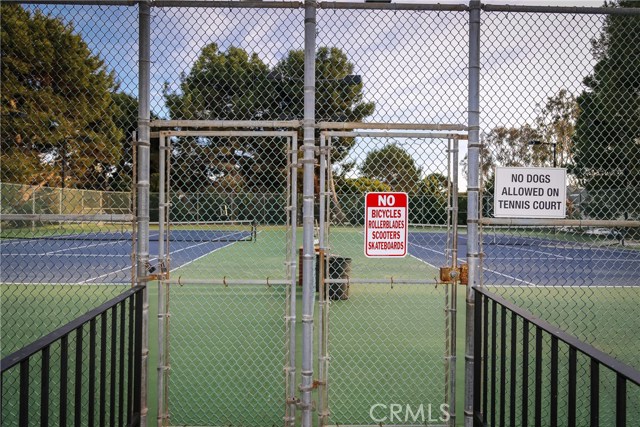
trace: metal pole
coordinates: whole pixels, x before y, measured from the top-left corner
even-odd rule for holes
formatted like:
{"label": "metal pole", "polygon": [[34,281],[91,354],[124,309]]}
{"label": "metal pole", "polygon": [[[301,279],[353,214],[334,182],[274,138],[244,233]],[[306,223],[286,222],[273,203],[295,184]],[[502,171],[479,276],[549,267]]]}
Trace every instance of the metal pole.
{"label": "metal pole", "polygon": [[[451,416],[450,421],[450,425],[455,426],[456,414],[456,390],[457,336],[457,291],[459,277],[458,276],[452,285],[451,301],[450,305],[451,315],[451,349],[450,353],[451,357],[450,368],[451,394],[449,411]],[[456,268],[458,265],[457,259],[458,255],[458,213],[459,209],[458,202],[458,183],[459,141],[455,137],[453,140],[452,159],[452,226],[453,230],[452,251],[452,267]]]}
{"label": "metal pole", "polygon": [[[164,285],[166,284],[162,275],[158,281],[158,339],[157,386],[157,426],[164,426],[164,404],[165,400],[164,395],[164,379],[166,367],[164,354],[165,318],[164,310],[165,306]],[[165,206],[165,178],[166,174],[165,161],[166,150],[165,152],[166,137],[161,135],[159,141],[159,173],[158,234],[158,258],[160,265],[160,274],[163,274],[162,267],[165,256],[164,234]]]}
{"label": "metal pole", "polygon": [[474,332],[474,293],[473,286],[478,286],[480,278],[479,228],[479,161],[480,163],[479,152],[481,146],[479,137],[480,123],[479,119],[480,109],[479,101],[480,97],[479,81],[480,77],[480,26],[481,4],[480,0],[471,0],[469,6],[469,65],[468,138],[468,158],[469,172],[468,195],[467,230],[467,259],[469,271],[466,299],[465,370],[464,427],[473,427],[473,414]]}
{"label": "metal pole", "polygon": [[302,342],[301,401],[302,411],[302,427],[312,427],[313,354],[314,301],[315,293],[313,277],[314,273],[313,263],[314,259],[314,158],[315,144],[315,55],[316,33],[316,4],[314,0],[305,0],[305,46],[304,69],[304,102],[303,175],[303,281]]}
{"label": "metal pole", "polygon": [[324,341],[326,313],[325,309],[326,301],[324,292],[325,286],[325,267],[324,263],[326,252],[325,237],[326,215],[326,201],[325,197],[326,187],[326,170],[327,166],[325,149],[326,145],[325,134],[320,134],[320,169],[319,174],[320,178],[319,187],[319,239],[318,243],[319,247],[319,266],[318,270],[319,274],[318,280],[318,311],[319,313],[318,336],[318,425],[321,427],[325,425],[327,415],[325,411],[326,402],[324,398],[324,393],[326,389],[325,366],[325,350]]}
{"label": "metal pole", "polygon": [[292,193],[289,201],[291,205],[289,215],[291,223],[290,273],[290,281],[289,326],[289,342],[288,391],[288,408],[285,421],[287,426],[295,426],[295,418],[297,402],[295,381],[296,375],[296,325],[297,273],[296,269],[298,249],[297,248],[297,177],[298,147],[297,136],[295,133],[291,139],[291,144],[289,148],[291,152],[289,172],[291,178],[289,190]]}
{"label": "metal pole", "polygon": [[146,427],[148,407],[147,405],[148,365],[149,350],[148,343],[148,319],[149,309],[148,290],[146,286],[147,267],[149,259],[149,197],[150,175],[150,36],[150,3],[148,0],[139,2],[139,82],[138,132],[137,151],[138,155],[137,212],[137,221],[138,225],[137,236],[137,284],[145,286],[143,293],[141,384],[141,416],[140,423],[142,427]]}

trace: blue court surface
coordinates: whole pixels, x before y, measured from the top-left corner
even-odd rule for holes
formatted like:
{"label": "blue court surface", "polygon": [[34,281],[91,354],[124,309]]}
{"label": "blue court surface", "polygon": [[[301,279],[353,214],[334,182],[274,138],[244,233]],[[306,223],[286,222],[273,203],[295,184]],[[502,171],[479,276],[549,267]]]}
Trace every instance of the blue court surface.
{"label": "blue court surface", "polygon": [[[640,286],[640,248],[622,246],[613,241],[597,242],[572,241],[551,236],[543,237],[491,234],[485,233],[483,237],[483,250],[484,284],[510,286]],[[88,236],[60,236],[53,238],[21,239],[3,239],[0,244],[1,256],[0,266],[3,283],[126,283],[131,281],[132,259],[132,242],[130,238],[110,239],[114,236],[94,235]],[[172,270],[245,239],[250,239],[251,235],[244,231],[228,239],[223,235],[206,238],[176,235],[175,240],[170,242],[171,266]],[[435,266],[446,265],[445,251],[446,234],[438,232],[412,232],[409,236],[409,255]],[[151,265],[156,266],[158,250],[157,234],[152,234],[149,249]],[[467,240],[465,234],[459,234],[458,257],[459,262],[465,262]]]}
{"label": "blue court surface", "polygon": [[[132,238],[121,239],[113,235],[92,235],[84,236],[66,236],[51,238],[17,239],[3,239],[0,245],[1,256],[0,263],[2,283],[127,283],[131,281],[132,273]],[[205,239],[185,238],[170,242],[172,269],[177,268],[234,243],[248,236],[245,232],[233,239],[217,237]],[[159,242],[152,232],[149,244],[150,265],[157,266],[158,262]]]}

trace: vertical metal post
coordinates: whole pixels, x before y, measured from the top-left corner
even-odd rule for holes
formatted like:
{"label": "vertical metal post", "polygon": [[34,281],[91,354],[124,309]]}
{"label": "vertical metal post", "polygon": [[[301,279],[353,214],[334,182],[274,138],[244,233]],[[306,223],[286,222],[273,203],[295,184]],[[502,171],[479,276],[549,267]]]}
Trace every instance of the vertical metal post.
{"label": "vertical metal post", "polygon": [[313,278],[314,272],[313,264],[314,260],[314,158],[315,146],[315,55],[316,33],[316,4],[314,0],[305,0],[305,40],[304,73],[304,102],[303,179],[303,277],[302,346],[301,396],[302,404],[302,427],[312,427],[313,352],[314,303],[315,293]]}
{"label": "vertical metal post", "polygon": [[474,295],[473,286],[477,286],[480,280],[479,227],[479,151],[480,147],[479,132],[479,120],[480,108],[479,103],[480,91],[479,87],[480,69],[480,24],[481,4],[480,0],[471,0],[469,4],[469,61],[468,128],[468,161],[469,169],[468,192],[467,233],[467,259],[469,270],[468,274],[469,279],[467,288],[466,303],[465,369],[465,396],[464,407],[465,427],[473,427],[473,420],[474,330]]}
{"label": "vertical metal post", "polygon": [[324,343],[326,331],[325,329],[326,313],[325,309],[326,303],[324,277],[324,262],[326,251],[325,241],[326,215],[326,201],[325,197],[326,187],[326,173],[327,167],[326,154],[326,144],[325,135],[321,133],[320,138],[319,204],[319,261],[320,264],[318,269],[319,277],[317,278],[318,284],[318,308],[319,314],[318,337],[318,425],[321,427],[325,425],[326,417],[326,403],[324,394],[326,390],[326,374],[325,367],[326,357],[325,353],[326,349]]}
{"label": "vertical metal post", "polygon": [[162,265],[165,258],[165,244],[164,240],[165,228],[165,182],[166,170],[165,166],[166,148],[166,136],[161,133],[159,140],[159,183],[158,206],[158,259],[160,266],[160,277],[158,281],[158,337],[157,388],[157,427],[164,426],[165,411],[164,404],[165,400],[164,393],[164,379],[166,367],[164,352],[165,322],[165,315],[164,310],[165,306],[163,269]]}
{"label": "vertical metal post", "polygon": [[290,297],[288,317],[289,337],[289,357],[287,371],[288,379],[288,401],[285,423],[286,426],[294,426],[297,402],[295,381],[296,375],[296,324],[297,274],[296,269],[298,249],[297,248],[297,178],[298,148],[297,135],[294,134],[289,148],[291,151],[291,163],[289,166],[289,173],[291,177],[289,189],[291,196],[289,201],[291,205],[289,215],[291,223],[290,273]]}
{"label": "vertical metal post", "polygon": [[[457,359],[456,355],[457,351],[457,298],[458,276],[452,285],[452,289],[450,305],[450,311],[451,315],[450,320],[450,339],[451,347],[450,354],[451,358],[450,363],[450,391],[451,393],[449,405],[450,417],[450,425],[455,426],[456,418],[456,363]],[[459,142],[457,138],[453,138],[452,154],[452,197],[452,205],[451,210],[453,235],[452,244],[452,267],[456,268],[458,264],[458,209],[458,166]]]}
{"label": "vertical metal post", "polygon": [[[138,156],[137,209],[137,221],[138,225],[136,245],[137,258],[137,275],[136,282],[140,285],[146,285],[147,267],[149,260],[149,197],[150,175],[150,22],[150,3],[148,0],[139,2],[139,73],[138,82],[139,86],[138,129],[137,152]],[[145,287],[142,298],[142,320],[141,331],[142,339],[140,379],[141,383],[140,396],[140,426],[145,427],[147,420],[147,410],[148,358],[149,354],[148,339],[148,317],[149,309],[148,292]]]}

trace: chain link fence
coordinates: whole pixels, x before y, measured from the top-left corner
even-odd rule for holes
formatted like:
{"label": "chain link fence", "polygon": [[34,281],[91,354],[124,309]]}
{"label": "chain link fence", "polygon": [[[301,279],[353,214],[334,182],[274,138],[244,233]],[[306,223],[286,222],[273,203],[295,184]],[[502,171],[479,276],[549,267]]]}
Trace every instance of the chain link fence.
{"label": "chain link fence", "polygon": [[[638,341],[631,338],[635,329],[634,303],[640,296],[640,243],[637,225],[640,205],[638,189],[639,138],[638,93],[638,32],[640,21],[639,13],[617,14],[541,13],[489,11],[482,12],[481,79],[481,173],[484,193],[482,211],[485,224],[482,230],[484,285],[538,316],[634,367],[640,367]],[[494,166],[557,167],[567,170],[567,219],[573,221],[534,226],[507,226],[493,219],[493,207],[500,195],[493,194]],[[620,6],[633,6],[632,2],[620,2]]]}
{"label": "chain link fence", "polygon": [[[620,1],[608,8],[585,11],[481,5],[479,169],[469,163],[466,132],[471,113],[470,5],[366,4],[317,3],[313,20],[305,20],[304,3],[237,4],[150,2],[149,79],[150,145],[137,147],[139,63],[146,41],[139,38],[141,6],[114,0],[111,5],[3,3],[1,120],[2,350],[3,356],[117,294],[136,279],[136,213],[144,223],[148,212],[136,212],[136,149],[149,151],[149,217],[147,274],[160,279],[158,309],[159,386],[150,400],[161,404],[160,423],[252,425],[295,423],[301,391],[318,399],[320,422],[371,424],[386,416],[385,424],[406,424],[406,408],[439,414],[441,403],[451,403],[455,370],[455,293],[451,285],[439,286],[438,267],[459,264],[472,250],[474,226],[465,227],[467,190],[471,207],[476,189],[466,184],[479,177],[482,265],[481,284],[536,315],[636,368],[640,367],[635,308],[640,282],[639,133],[640,15],[634,2]],[[541,223],[494,218],[496,166],[566,168],[566,218]],[[401,261],[368,259],[363,255],[364,194],[370,191],[400,191],[409,193],[409,251]],[[318,310],[302,313],[297,287],[306,258],[314,257],[313,281],[325,277],[328,287],[347,284],[348,300],[317,295]],[[318,388],[299,389],[301,318],[317,321]],[[305,112],[305,26],[313,21],[315,51],[314,104],[312,121]],[[304,200],[313,205],[314,254],[301,253]],[[461,162],[458,186],[454,184],[456,148]],[[215,390],[217,404],[211,405],[204,390]],[[334,259],[346,260],[341,273],[336,273]],[[401,421],[390,410],[403,404]],[[419,389],[416,378],[428,382],[429,390]],[[382,391],[381,378],[395,385]]]}

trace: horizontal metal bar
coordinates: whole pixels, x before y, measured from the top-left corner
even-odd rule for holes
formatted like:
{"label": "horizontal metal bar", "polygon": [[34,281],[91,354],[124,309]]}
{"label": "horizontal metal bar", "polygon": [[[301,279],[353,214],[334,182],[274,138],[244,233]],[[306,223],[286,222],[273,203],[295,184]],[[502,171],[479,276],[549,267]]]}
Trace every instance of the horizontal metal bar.
{"label": "horizontal metal bar", "polygon": [[386,137],[409,138],[438,139],[450,139],[467,140],[468,136],[465,134],[441,133],[437,133],[399,132],[391,131],[393,132],[377,131],[325,131],[322,133],[329,137],[378,137],[382,138]]}
{"label": "horizontal metal bar", "polygon": [[301,8],[305,5],[303,2],[281,1],[258,1],[254,0],[248,1],[224,1],[190,0],[154,0],[151,5],[153,7],[186,7],[195,8],[199,7],[216,8],[291,8]]}
{"label": "horizontal metal bar", "polygon": [[373,122],[369,123],[355,122],[320,122],[316,124],[316,128],[330,130],[345,130],[364,129],[387,130],[413,130],[436,131],[466,131],[468,130],[466,125],[454,124],[442,124],[420,123],[387,123]]}
{"label": "horizontal metal bar", "polygon": [[237,285],[249,285],[280,286],[290,285],[292,281],[291,279],[272,279],[268,278],[262,279],[248,279],[244,280],[240,279],[195,279],[179,277],[177,279],[173,278],[166,280],[162,280],[163,283],[183,285],[190,284],[199,284],[222,285],[224,286],[229,285],[239,286]]}
{"label": "horizontal metal bar", "polygon": [[67,221],[88,222],[99,222],[103,221],[112,222],[132,222],[136,217],[131,214],[0,214],[0,221],[17,221],[21,220],[30,221],[59,221],[63,222]]}
{"label": "horizontal metal bar", "polygon": [[134,6],[139,3],[139,1],[127,0],[3,0],[3,3],[26,4],[35,4],[58,5],[82,5],[105,6]]}
{"label": "horizontal metal bar", "polygon": [[21,361],[29,357],[63,337],[67,335],[82,325],[88,322],[135,294],[143,290],[145,286],[136,286],[131,288],[103,304],[66,324],[45,336],[37,340],[0,360],[0,371],[2,373],[16,365]]}
{"label": "horizontal metal bar", "polygon": [[414,284],[435,285],[439,285],[443,282],[439,282],[434,279],[432,280],[419,280],[387,278],[388,279],[354,279],[350,278],[348,279],[325,279],[323,283],[330,284],[388,284],[392,285],[399,284]]}
{"label": "horizontal metal bar", "polygon": [[[201,128],[276,128],[297,128],[302,126],[302,122],[298,120],[280,121],[248,121],[226,120],[153,120],[149,123],[151,128],[174,128],[178,127]],[[234,5],[238,5],[242,2],[233,2]]]}
{"label": "horizontal metal bar", "polygon": [[372,9],[381,10],[411,10],[415,11],[419,10],[430,11],[457,11],[464,12],[469,10],[469,6],[462,4],[436,4],[402,3],[389,3],[367,2],[360,3],[346,2],[327,2],[321,1],[317,4],[319,9],[364,9],[368,10]]}
{"label": "horizontal metal bar", "polygon": [[600,364],[605,366],[636,384],[640,387],[640,372],[588,344],[587,344],[568,334],[557,327],[552,325],[528,312],[499,296],[488,291],[481,287],[475,287],[472,289],[508,309],[526,321],[534,325],[543,330],[547,333],[579,351],[589,357],[597,360]]}
{"label": "horizontal metal bar", "polygon": [[483,11],[490,12],[515,12],[538,13],[574,14],[593,14],[608,15],[612,14],[619,15],[640,15],[640,10],[632,8],[592,7],[567,6],[513,5],[483,4],[481,8]]}
{"label": "horizontal metal bar", "polygon": [[584,220],[562,219],[549,219],[519,218],[482,218],[479,222],[483,225],[502,225],[525,226],[555,226],[578,227],[620,227],[635,228],[640,227],[640,221],[614,220]]}
{"label": "horizontal metal bar", "polygon": [[297,133],[290,131],[277,131],[273,130],[269,131],[235,131],[231,130],[225,131],[203,130],[199,131],[195,130],[189,130],[187,131],[162,131],[158,132],[160,136],[168,137],[175,136],[192,136],[196,137],[217,136],[222,136],[253,137],[259,136],[272,137],[292,137]]}

